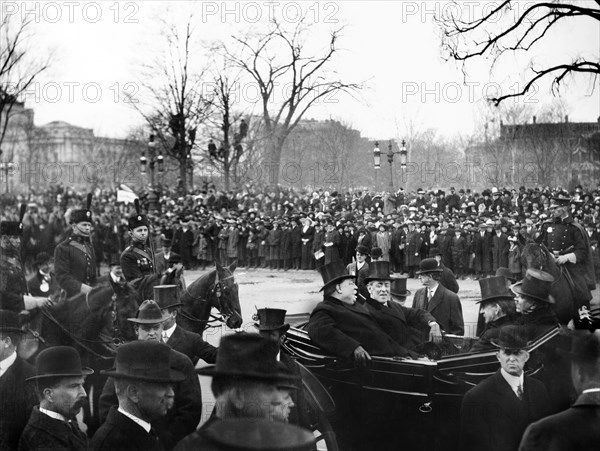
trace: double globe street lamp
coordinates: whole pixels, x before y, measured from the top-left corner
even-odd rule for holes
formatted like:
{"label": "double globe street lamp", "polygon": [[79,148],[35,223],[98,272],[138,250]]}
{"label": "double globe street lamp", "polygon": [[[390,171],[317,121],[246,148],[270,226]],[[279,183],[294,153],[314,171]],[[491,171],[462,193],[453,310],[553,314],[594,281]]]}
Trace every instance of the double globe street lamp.
{"label": "double globe street lamp", "polygon": [[[392,142],[390,139],[388,146],[387,159],[390,166],[390,176],[389,191],[393,193],[393,167],[394,155],[399,154],[400,156],[400,160],[401,168],[404,169],[406,168],[407,160],[407,154],[406,141],[403,139],[401,142],[401,146],[399,150],[393,150],[392,146]],[[381,168],[381,151],[379,147],[379,142],[376,140],[375,145],[373,152],[374,160],[374,167],[376,170]]]}
{"label": "double globe street lamp", "polygon": [[150,169],[150,185],[154,187],[154,175],[155,163],[158,168],[158,172],[161,173],[164,171],[164,159],[161,151],[156,157],[156,146],[155,135],[151,134],[149,138],[148,147],[149,162],[145,155],[145,151],[142,152],[140,159],[140,169],[141,173],[145,173],[148,165]]}

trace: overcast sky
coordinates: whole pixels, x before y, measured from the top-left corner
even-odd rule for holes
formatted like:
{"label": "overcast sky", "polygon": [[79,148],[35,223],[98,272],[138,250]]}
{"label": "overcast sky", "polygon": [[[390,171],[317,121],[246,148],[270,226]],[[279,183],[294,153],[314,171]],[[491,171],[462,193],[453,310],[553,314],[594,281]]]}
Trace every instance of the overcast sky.
{"label": "overcast sky", "polygon": [[[515,88],[523,79],[519,68],[525,67],[530,60],[541,62],[579,53],[599,56],[600,30],[597,22],[585,19],[566,23],[549,34],[537,51],[511,56],[491,75],[487,61],[469,67],[469,86],[464,86],[461,70],[454,62],[444,62],[441,57],[439,30],[433,20],[435,14],[447,14],[450,10],[446,2],[355,1],[349,2],[182,2],[74,2],[2,2],[3,13],[30,14],[37,24],[31,52],[44,53],[53,48],[57,57],[51,71],[47,72],[27,97],[27,106],[35,109],[36,125],[58,120],[93,129],[98,136],[124,137],[131,128],[142,123],[140,116],[124,102],[123,89],[136,93],[140,61],[149,61],[164,42],[158,31],[157,17],[182,21],[190,10],[194,10],[197,27],[196,36],[205,42],[218,39],[227,40],[228,36],[250,29],[260,29],[272,15],[292,26],[299,13],[305,13],[315,22],[310,35],[311,43],[326,43],[329,30],[344,26],[339,44],[341,48],[334,67],[342,80],[350,82],[364,82],[366,88],[355,98],[340,95],[328,102],[322,102],[304,117],[322,119],[338,119],[361,131],[364,137],[403,138],[410,123],[420,129],[437,128],[443,135],[470,134],[478,121],[477,108],[485,91],[499,87],[505,92]],[[561,92],[568,106],[570,121],[595,121],[600,114],[600,95],[596,81],[596,91],[592,92],[593,81],[582,78],[572,82]],[[498,2],[463,2],[462,17],[477,15]],[[528,100],[534,108],[552,100],[547,86],[542,86]],[[207,58],[199,52],[196,64],[200,67]],[[528,2],[516,2],[524,7]]]}

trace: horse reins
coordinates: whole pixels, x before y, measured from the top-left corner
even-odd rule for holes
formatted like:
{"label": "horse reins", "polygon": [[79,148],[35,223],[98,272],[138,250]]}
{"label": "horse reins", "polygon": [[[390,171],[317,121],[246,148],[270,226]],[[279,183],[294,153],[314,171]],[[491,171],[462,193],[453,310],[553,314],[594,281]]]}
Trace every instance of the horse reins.
{"label": "horse reins", "polygon": [[[211,313],[209,313],[209,319],[203,320],[195,317],[191,314],[187,312],[182,307],[181,312],[181,316],[190,321],[200,323],[206,323],[206,328],[213,328],[220,327],[220,325],[211,325],[215,322],[226,323],[226,318],[232,315],[224,315],[222,314],[218,316]],[[209,294],[215,293],[216,297],[220,304],[219,298],[221,297],[219,287],[223,281],[233,278],[233,274],[219,280],[219,275],[217,269],[215,280]],[[193,301],[206,302],[210,301],[201,297],[196,297],[191,294],[186,286],[184,290],[185,294],[189,296]]]}

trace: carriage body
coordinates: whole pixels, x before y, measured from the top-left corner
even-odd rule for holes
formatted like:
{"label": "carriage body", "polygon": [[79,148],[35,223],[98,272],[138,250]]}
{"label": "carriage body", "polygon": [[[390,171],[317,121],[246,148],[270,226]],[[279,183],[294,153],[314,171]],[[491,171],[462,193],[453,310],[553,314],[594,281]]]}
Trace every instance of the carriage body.
{"label": "carriage body", "polygon": [[[374,357],[367,368],[356,368],[351,362],[341,360],[325,352],[312,343],[305,330],[293,327],[288,331],[283,350],[303,364],[315,375],[329,392],[336,404],[336,412],[330,419],[340,443],[340,449],[389,449],[454,451],[459,449],[460,408],[463,396],[468,390],[498,370],[499,364],[494,351],[457,354],[443,357],[437,360],[424,359],[416,360],[400,358]],[[532,354],[543,354],[545,349],[553,346],[560,329],[555,328],[537,339],[531,349]],[[543,365],[538,357],[536,367],[527,368],[529,374],[538,372]],[[448,337],[459,347],[465,339],[461,337]]]}

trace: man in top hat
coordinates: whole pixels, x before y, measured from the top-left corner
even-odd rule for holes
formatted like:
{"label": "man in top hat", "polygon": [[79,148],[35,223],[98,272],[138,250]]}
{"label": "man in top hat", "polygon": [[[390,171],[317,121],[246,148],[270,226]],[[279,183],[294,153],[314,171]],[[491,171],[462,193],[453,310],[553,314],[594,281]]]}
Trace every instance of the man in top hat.
{"label": "man in top hat", "polygon": [[0,310],[0,395],[1,403],[0,428],[0,449],[10,451],[17,451],[19,438],[24,429],[33,408],[38,400],[32,385],[26,382],[25,379],[34,375],[35,371],[34,367],[18,356],[16,350],[23,333],[19,325],[18,315],[14,312],[6,310]]}
{"label": "man in top hat", "polygon": [[[288,425],[283,424],[288,421],[290,411],[294,406],[291,396],[291,391],[296,389],[300,383],[298,376],[290,373],[276,360],[276,346],[275,341],[261,337],[257,334],[241,333],[224,336],[221,340],[216,364],[196,370],[198,374],[212,377],[211,388],[215,398],[215,414],[195,432],[189,435],[178,444],[176,451],[207,449],[211,441],[207,435],[207,429],[218,428],[225,421],[247,419],[260,420],[273,422],[273,427],[282,431],[282,437],[275,437],[277,441],[268,444],[264,442],[255,449],[264,449],[268,447],[284,447],[286,443],[281,443]],[[239,438],[235,445],[227,449],[246,449],[248,437],[256,434],[250,433]]]}
{"label": "man in top hat", "polygon": [[516,307],[516,311],[521,314],[519,321],[529,333],[529,339],[532,340],[545,333],[552,328],[557,326],[558,322],[554,310],[555,301],[550,295],[551,286],[554,281],[554,277],[543,271],[535,269],[528,269],[523,280],[515,284],[511,285],[511,290],[515,295]]}
{"label": "man in top hat", "polygon": [[[259,320],[254,325],[262,337],[271,340],[275,344],[277,361],[282,363],[289,373],[299,378],[301,375],[299,366],[294,359],[285,353],[281,353],[281,345],[290,326],[285,321],[286,310],[280,309],[265,308],[258,309],[256,314],[253,318]],[[307,400],[307,395],[300,383],[298,390],[291,391],[291,396],[294,406],[291,408],[288,421],[293,424],[309,429],[313,428],[315,421],[313,416],[316,412],[312,412]]]}
{"label": "man in top hat", "polygon": [[356,286],[354,282],[354,276],[348,274],[342,261],[336,261],[319,268],[324,284],[321,289],[324,293],[324,299],[315,308],[311,314],[307,328],[308,335],[317,345],[339,357],[351,359],[359,366],[364,366],[371,358],[371,354],[392,356],[404,354],[405,350],[381,329],[365,306],[356,303]]}
{"label": "man in top hat", "polygon": [[520,326],[511,325],[502,328],[498,338],[490,341],[498,350],[496,355],[501,367],[497,372],[468,391],[464,396],[461,408],[461,416],[460,447],[461,451],[495,451],[516,450],[526,427],[534,421],[544,417],[549,411],[549,401],[546,389],[542,382],[525,375],[524,368],[529,358],[527,334]]}
{"label": "man in top hat", "polygon": [[149,225],[148,216],[141,214],[138,200],[136,198],[135,203],[136,212],[128,219],[129,233],[132,244],[125,249],[121,255],[120,260],[123,273],[127,281],[133,281],[141,278],[147,275],[155,274],[155,259],[153,250],[149,245],[148,237],[149,235]]}
{"label": "man in top hat", "polygon": [[167,319],[163,323],[162,340],[173,349],[187,356],[195,367],[200,358],[209,363],[215,363],[218,349],[205,341],[200,334],[188,331],[177,325],[176,320],[183,304],[180,301],[177,285],[159,285],[153,287],[154,293],[154,300],[162,310],[163,315],[167,315]]}
{"label": "man in top hat", "polygon": [[471,248],[473,263],[473,269],[479,277],[485,277],[492,272],[492,257],[493,235],[492,231],[494,226],[493,222],[489,221],[489,222],[479,224],[478,231],[474,233]]}
{"label": "man in top hat", "polygon": [[162,251],[156,254],[155,258],[156,264],[156,272],[160,274],[164,273],[167,269],[172,268],[175,264],[179,264],[183,267],[182,259],[180,255],[172,251],[171,246],[172,241],[166,237],[163,241]]}
{"label": "man in top hat", "polygon": [[355,283],[358,288],[358,302],[364,303],[369,294],[364,281],[369,271],[369,263],[366,261],[369,256],[369,249],[363,245],[357,245],[355,254],[357,260],[347,265],[346,268],[349,274],[355,276]]}
{"label": "man in top hat", "polygon": [[40,405],[34,407],[28,422],[21,436],[18,450],[23,451],[73,450],[87,451],[88,447],[87,437],[78,427],[75,417],[84,405],[87,396],[84,387],[85,377],[94,373],[90,368],[82,368],[80,357],[78,353],[74,348],[66,346],[58,346],[45,349],[37,356],[35,368],[35,375],[28,377],[26,381],[34,381]]}
{"label": "man in top hat", "polygon": [[570,198],[567,192],[559,192],[556,196],[552,196],[550,208],[553,212],[553,221],[544,223],[540,234],[536,241],[545,245],[554,255],[556,263],[566,269],[571,277],[572,281],[574,299],[579,307],[584,306],[589,307],[592,297],[591,290],[595,289],[595,277],[589,240],[584,228],[571,217],[568,206]]}
{"label": "man in top hat", "polygon": [[[163,447],[167,450],[172,449],[176,443],[196,428],[200,420],[202,412],[202,400],[199,382],[194,372],[194,367],[189,357],[171,348],[171,358],[172,366],[185,375],[185,379],[174,385],[174,407],[170,409],[165,417],[155,420],[152,425],[158,434]],[[152,300],[146,300],[141,305],[135,318],[127,319],[134,324],[138,340],[162,342],[163,324],[165,320],[169,319],[169,315],[162,312],[158,304]],[[99,401],[100,405],[100,417],[101,421],[106,417],[111,406],[116,406],[118,402],[113,381],[110,377],[105,385]]]}
{"label": "man in top hat", "polygon": [[167,345],[154,341],[133,341],[118,348],[114,369],[103,372],[108,375],[118,398],[118,406],[112,406],[104,423],[96,432],[91,441],[91,450],[96,451],[130,450],[149,451],[161,451],[165,449],[153,425],[165,417],[172,407],[174,395],[173,385],[180,382],[186,377],[175,364],[172,351]]}
{"label": "man in top hat", "polygon": [[497,337],[501,327],[508,325],[513,325],[517,323],[516,319],[515,300],[513,295],[507,287],[506,280],[503,276],[496,276],[482,279],[479,280],[482,299],[476,302],[480,307],[480,314],[484,324],[482,331],[479,335],[479,339],[474,345],[472,350],[492,349],[490,340]]}
{"label": "man in top hat", "polygon": [[429,313],[423,310],[405,307],[397,303],[391,301],[391,282],[389,262],[371,262],[368,275],[365,280],[369,294],[365,305],[384,332],[393,338],[405,350],[403,356],[412,355],[410,351],[427,339],[430,328],[437,337],[441,336],[441,332],[435,318]]}
{"label": "man in top hat", "polygon": [[464,335],[464,323],[461,303],[457,295],[439,283],[442,271],[434,257],[422,260],[420,268],[417,274],[421,282],[424,287],[416,291],[413,300],[413,308],[425,310],[431,314],[440,326],[442,332],[457,335]]}
{"label": "man in top hat", "polygon": [[508,237],[502,230],[502,224],[496,224],[494,228],[495,229],[492,238],[492,270],[495,271],[499,267],[507,267],[508,265],[509,244]]}
{"label": "man in top hat", "polygon": [[528,426],[521,441],[519,451],[555,451],[566,450],[589,451],[596,450],[600,441],[600,430],[598,426],[600,419],[600,331],[580,331],[581,335],[574,336],[568,356],[571,360],[571,376],[578,398],[570,408],[562,412],[544,418]]}
{"label": "man in top hat", "polygon": [[404,238],[404,242],[400,245],[402,250],[404,251],[405,261],[405,267],[411,278],[415,276],[415,271],[421,262],[420,251],[423,241],[421,234],[415,229],[415,225],[412,220],[408,220],[404,223],[408,226],[408,231]]}
{"label": "man in top hat", "polygon": [[47,297],[51,296],[59,289],[57,280],[52,268],[51,257],[45,252],[41,252],[36,255],[34,266],[36,272],[27,282],[28,291],[32,296]]}
{"label": "man in top hat", "polygon": [[67,299],[80,293],[89,293],[96,282],[97,273],[95,252],[91,242],[92,222],[92,214],[90,210],[91,200],[91,194],[88,195],[86,208],[73,211],[70,218],[72,235],[57,245],[54,255],[56,277],[60,286],[66,293]]}

